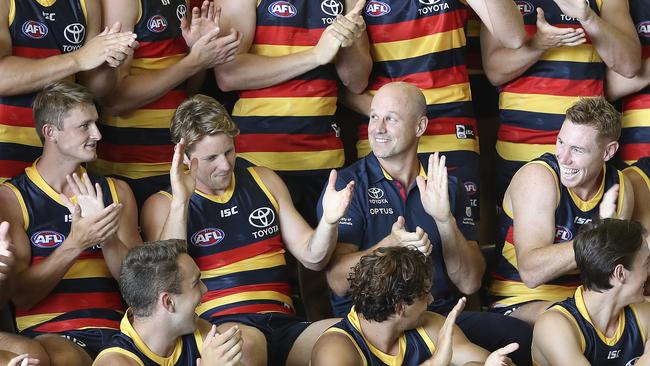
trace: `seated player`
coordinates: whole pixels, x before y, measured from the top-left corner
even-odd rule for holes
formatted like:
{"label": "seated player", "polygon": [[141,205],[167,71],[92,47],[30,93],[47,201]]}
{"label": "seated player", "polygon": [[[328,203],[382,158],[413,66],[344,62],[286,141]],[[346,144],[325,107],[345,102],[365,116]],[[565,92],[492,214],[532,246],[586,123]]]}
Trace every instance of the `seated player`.
{"label": "seated player", "polygon": [[574,240],[575,260],[579,269],[582,284],[575,292],[574,297],[555,304],[541,316],[535,325],[532,352],[534,364],[541,366],[562,365],[616,365],[625,366],[650,364],[650,356],[647,351],[650,321],[650,304],[644,300],[644,284],[648,276],[650,253],[647,242],[644,238],[644,229],[638,222],[614,219],[606,219],[601,223],[584,227]]}
{"label": "seated player", "polygon": [[557,137],[555,154],[545,154],[524,166],[516,173],[505,194],[502,211],[498,219],[500,244],[497,248],[500,257],[492,276],[490,291],[494,298],[493,310],[524,320],[532,325],[542,312],[553,303],[571,296],[580,283],[574,256],[573,239],[581,226],[592,221],[594,217],[609,218],[630,218],[634,202],[634,192],[628,179],[611,164],[610,160],[616,153],[621,130],[620,113],[602,97],[581,98],[567,110],[565,119]]}
{"label": "seated player", "polygon": [[485,350],[471,343],[454,323],[465,304],[465,298],[460,299],[446,319],[442,315],[425,311],[433,299],[431,295],[432,268],[426,256],[414,247],[382,247],[361,258],[349,276],[351,296],[354,306],[344,319],[329,329],[319,338],[312,353],[312,366],[332,365],[332,355],[336,355],[336,365],[463,365],[474,364],[497,365],[513,364],[506,355],[517,349],[519,344],[513,343],[490,354]]}
{"label": "seated player", "polygon": [[129,307],[120,324],[120,333],[113,336],[108,347],[98,355],[93,365],[98,366],[155,366],[227,366],[238,365],[241,357],[242,343],[240,330],[235,326],[220,334],[213,325],[198,317],[195,311],[206,288],[200,277],[201,273],[191,257],[187,255],[186,242],[181,240],[166,240],[147,243],[131,250],[123,262],[119,282],[121,292]]}
{"label": "seated player", "polygon": [[[296,317],[286,270],[285,249],[309,269],[320,270],[326,265],[335,246],[339,218],[343,215],[350,201],[353,183],[338,192],[332,186],[337,173],[332,172],[327,192],[325,214],[315,231],[308,225],[294,207],[285,184],[272,170],[261,167],[243,167],[235,161],[234,139],[239,130],[221,104],[201,94],[184,101],[177,110],[171,124],[172,139],[177,144],[170,174],[172,185],[171,192],[159,192],[146,201],[141,219],[146,238],[188,238],[188,253],[197,262],[208,290],[197,309],[199,316],[227,328],[240,323],[245,346],[242,364],[303,365],[308,363],[312,347],[318,335],[337,320],[330,319],[311,324]],[[189,174],[183,174],[183,159],[191,168]]]}
{"label": "seated player", "polygon": [[[15,289],[12,300],[16,308],[16,320],[19,333],[39,341],[49,356],[51,365],[90,365],[102,346],[119,328],[123,307],[117,283],[120,265],[129,247],[141,243],[137,227],[137,213],[131,189],[122,181],[87,174],[82,164],[96,159],[97,142],[102,138],[97,126],[98,114],[91,94],[84,87],[68,81],[61,81],[45,87],[35,99],[33,110],[37,131],[44,144],[43,155],[22,173],[0,187],[0,213],[11,225],[10,231],[15,247]],[[2,347],[13,352],[14,344],[5,342]]]}

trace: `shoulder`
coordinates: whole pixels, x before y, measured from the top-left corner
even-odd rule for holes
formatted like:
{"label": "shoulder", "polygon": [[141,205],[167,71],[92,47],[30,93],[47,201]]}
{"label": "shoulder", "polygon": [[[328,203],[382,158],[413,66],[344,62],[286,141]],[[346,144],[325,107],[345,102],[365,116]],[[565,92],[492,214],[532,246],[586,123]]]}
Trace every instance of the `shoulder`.
{"label": "shoulder", "polygon": [[312,353],[311,364],[315,366],[331,364],[332,355],[336,353],[337,364],[350,366],[355,365],[360,365],[364,364],[359,350],[348,334],[342,331],[334,331],[330,330],[322,334],[314,346]]}
{"label": "shoulder", "polygon": [[114,347],[106,349],[99,354],[94,361],[93,366],[116,366],[114,365],[123,366],[144,366],[144,363],[133,353],[128,351],[121,348]]}
{"label": "shoulder", "polygon": [[581,331],[579,329],[576,319],[565,309],[559,305],[555,305],[543,313],[542,314],[535,323],[534,330],[534,339],[540,339],[555,340],[559,339],[568,340],[573,340],[579,342],[582,337]]}
{"label": "shoulder", "polygon": [[6,182],[0,185],[0,212],[3,219],[8,221],[12,224],[19,224],[22,228],[24,221],[23,215],[27,212],[23,212],[26,208],[24,205],[24,201],[19,190],[9,182]]}
{"label": "shoulder", "polygon": [[650,302],[644,301],[645,302],[630,305],[631,308],[635,313],[639,323],[642,332],[643,332],[646,339],[650,338],[649,330],[650,332]]}

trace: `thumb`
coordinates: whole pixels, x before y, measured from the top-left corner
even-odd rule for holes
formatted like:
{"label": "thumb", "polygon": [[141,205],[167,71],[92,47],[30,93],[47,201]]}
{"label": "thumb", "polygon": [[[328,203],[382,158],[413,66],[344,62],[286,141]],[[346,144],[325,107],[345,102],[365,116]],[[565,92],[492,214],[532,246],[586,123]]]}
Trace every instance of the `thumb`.
{"label": "thumb", "polygon": [[335,169],[332,169],[330,172],[328,179],[327,189],[330,190],[335,190],[335,185],[337,177],[337,173]]}
{"label": "thumb", "polygon": [[548,24],[546,20],[545,19],[545,14],[542,8],[538,7],[537,10],[537,22],[540,24]]}
{"label": "thumb", "polygon": [[417,176],[416,178],[416,182],[418,189],[419,190],[421,194],[426,191],[426,183],[425,179],[421,176]]}
{"label": "thumb", "polygon": [[196,361],[196,366],[201,366],[201,358],[197,358]]}
{"label": "thumb", "polygon": [[74,208],[72,214],[72,221],[74,222],[79,219],[81,218],[81,208],[79,204],[77,202],[74,206]]}
{"label": "thumb", "polygon": [[511,353],[515,351],[519,348],[519,344],[517,343],[511,343],[495,351],[498,355],[502,356],[506,356]]}
{"label": "thumb", "polygon": [[403,216],[399,216],[395,223],[392,226],[392,230],[395,231],[403,230],[404,228],[404,226],[405,220]]}
{"label": "thumb", "polygon": [[348,14],[351,14],[360,15],[364,7],[366,1],[364,0],[358,0],[353,8]]}
{"label": "thumb", "polygon": [[121,30],[121,23],[119,22],[115,22],[111,27],[108,32],[109,34],[116,33],[120,32]]}

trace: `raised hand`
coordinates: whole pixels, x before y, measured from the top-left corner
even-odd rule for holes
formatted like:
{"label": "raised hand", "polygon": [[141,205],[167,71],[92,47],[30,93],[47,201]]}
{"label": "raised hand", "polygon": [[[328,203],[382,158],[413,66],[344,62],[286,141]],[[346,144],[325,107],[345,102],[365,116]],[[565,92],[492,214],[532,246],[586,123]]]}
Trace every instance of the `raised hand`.
{"label": "raised hand", "polygon": [[428,234],[423,229],[418,226],[414,232],[409,232],[405,230],[405,221],[404,217],[400,216],[392,226],[391,231],[391,236],[392,240],[396,245],[405,247],[412,246],[424,254],[429,255],[432,249]]}
{"label": "raised hand", "polygon": [[544,12],[541,8],[537,8],[537,31],[531,40],[531,45],[535,48],[541,50],[547,50],[553,48],[564,46],[576,46],[586,42],[586,36],[583,28],[561,28],[550,25],[546,20],[544,16]]}
{"label": "raised hand", "polygon": [[195,159],[191,159],[189,170],[183,162],[183,157],[185,156],[186,142],[184,138],[182,138],[179,143],[175,145],[170,172],[170,180],[173,198],[179,200],[179,202],[188,202],[195,189],[198,165],[198,161]]}
{"label": "raised hand", "polygon": [[204,0],[200,8],[196,7],[192,8],[190,21],[189,22],[185,16],[181,21],[181,27],[182,35],[185,40],[187,45],[191,48],[201,36],[204,36],[216,28],[219,33],[220,15],[221,11],[220,7],[215,6],[213,1]]}
{"label": "raised hand", "polygon": [[0,225],[0,287],[2,291],[6,291],[2,285],[5,280],[10,276],[13,270],[13,266],[15,261],[14,256],[14,247],[9,232],[10,224],[4,220]]}
{"label": "raised hand", "polygon": [[[77,204],[81,207],[81,217],[88,217],[101,211],[105,206],[103,200],[103,193],[100,185],[97,183],[93,186],[88,175],[84,171],[83,176],[83,180],[79,179],[78,175],[74,173],[65,177],[76,199]],[[71,213],[73,213],[76,205],[64,194],[60,194],[60,198]]]}
{"label": "raised hand", "polygon": [[421,366],[447,366],[450,364],[453,354],[453,336],[454,326],[456,319],[463,309],[466,303],[466,298],[464,297],[459,299],[457,303],[447,316],[443,325],[439,331],[436,346],[436,350],[433,356]]}
{"label": "raised hand", "polygon": [[448,181],[447,170],[445,164],[446,160],[445,156],[439,157],[439,153],[437,152],[429,156],[427,176],[426,180],[419,175],[416,179],[417,185],[420,192],[421,201],[426,212],[437,222],[443,223],[453,219],[450,209],[449,195],[448,190]]}
{"label": "raised hand", "polygon": [[588,5],[587,1],[583,0],[553,0],[567,17],[575,18],[581,21],[585,21],[589,17],[595,14]]}
{"label": "raised hand", "polygon": [[344,188],[339,191],[336,191],[335,186],[337,175],[336,170],[331,170],[329,177],[328,182],[323,198],[323,217],[328,224],[337,224],[341,217],[345,214],[353,196],[354,188],[354,181],[349,182]]}
{"label": "raised hand", "polygon": [[[139,47],[139,43],[137,41],[133,41],[130,45],[118,44],[109,51],[106,61],[110,67],[117,67],[121,66],[124,61],[133,54],[135,49]],[[121,30],[121,22],[115,22],[107,31],[107,35],[119,33]]]}
{"label": "raised hand", "polygon": [[203,343],[203,348],[201,354],[202,358],[197,359],[196,366],[233,366],[237,365],[242,355],[242,347],[243,341],[239,327],[235,326],[220,334],[214,324]]}
{"label": "raised hand", "polygon": [[610,218],[618,218],[617,212],[617,208],[618,198],[620,187],[618,184],[615,184],[606,191],[599,206],[599,215],[601,219]]}
{"label": "raised hand", "polygon": [[90,40],[82,47],[77,51],[70,54],[82,71],[92,70],[106,62],[113,67],[119,66],[123,60],[121,54],[130,54],[134,48],[137,48],[136,34],[132,32],[109,32],[120,26],[119,23],[113,25],[110,29],[107,27],[99,34]]}
{"label": "raised hand", "polygon": [[233,60],[236,55],[242,36],[243,35],[234,29],[231,29],[229,34],[219,37],[220,29],[217,27],[200,37],[193,45],[188,56],[193,63],[202,69],[207,69],[226,62]]}
{"label": "raised hand", "polygon": [[483,365],[488,366],[513,366],[514,364],[513,362],[507,355],[517,350],[519,347],[518,343],[511,343],[499,349],[498,349],[490,354]]}
{"label": "raised hand", "polygon": [[365,23],[361,14],[366,0],[359,0],[353,9],[344,16],[337,15],[336,21],[325,29],[316,45],[312,50],[316,58],[316,62],[320,65],[326,64],[332,61],[341,47],[347,47],[351,45],[355,39],[359,38],[365,29]]}

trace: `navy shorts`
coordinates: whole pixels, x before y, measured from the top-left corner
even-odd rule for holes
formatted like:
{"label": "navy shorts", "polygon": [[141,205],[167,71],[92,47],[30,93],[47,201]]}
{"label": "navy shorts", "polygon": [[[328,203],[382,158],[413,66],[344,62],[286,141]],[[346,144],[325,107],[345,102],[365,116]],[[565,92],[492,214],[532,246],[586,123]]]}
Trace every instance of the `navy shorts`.
{"label": "navy shorts", "polygon": [[119,333],[119,331],[114,329],[100,328],[90,328],[92,329],[75,330],[53,333],[39,332],[27,329],[19,334],[31,338],[35,338],[41,335],[50,334],[61,336],[69,340],[80,347],[93,359],[104,349],[108,347],[111,339],[115,334]]}
{"label": "navy shorts", "polygon": [[239,323],[253,327],[261,331],[265,336],[267,343],[268,364],[272,366],[284,366],[295,341],[300,335],[311,323],[300,318],[280,313],[268,313],[264,314],[241,314],[221,316],[207,320],[216,325],[231,322]]}

